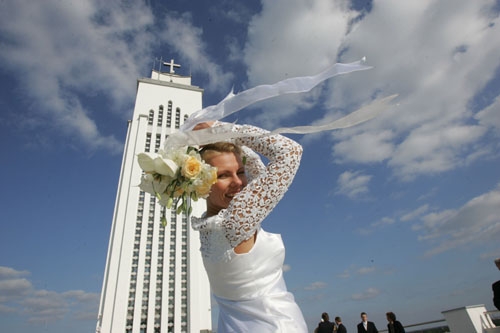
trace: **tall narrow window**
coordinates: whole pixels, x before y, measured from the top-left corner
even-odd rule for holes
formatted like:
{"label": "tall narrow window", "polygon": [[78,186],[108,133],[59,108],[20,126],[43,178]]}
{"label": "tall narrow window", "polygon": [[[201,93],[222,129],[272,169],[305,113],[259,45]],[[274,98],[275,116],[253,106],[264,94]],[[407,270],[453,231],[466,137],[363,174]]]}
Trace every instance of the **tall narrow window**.
{"label": "tall narrow window", "polygon": [[148,125],[153,125],[154,111],[152,110],[149,111],[148,121]]}
{"label": "tall narrow window", "polygon": [[162,126],[163,118],[163,105],[160,105],[159,110],[157,124],[157,126]]}
{"label": "tall narrow window", "polygon": [[180,120],[181,112],[180,108],[176,108],[175,124],[175,128],[178,129],[180,126]]}
{"label": "tall narrow window", "polygon": [[158,151],[160,147],[161,135],[159,134],[156,135],[155,148],[155,152],[159,152]]}
{"label": "tall narrow window", "polygon": [[171,127],[172,111],[172,101],[169,101],[168,103],[167,112],[166,127],[169,128]]}
{"label": "tall narrow window", "polygon": [[151,133],[147,133],[146,136],[145,148],[145,152],[150,152],[151,140]]}

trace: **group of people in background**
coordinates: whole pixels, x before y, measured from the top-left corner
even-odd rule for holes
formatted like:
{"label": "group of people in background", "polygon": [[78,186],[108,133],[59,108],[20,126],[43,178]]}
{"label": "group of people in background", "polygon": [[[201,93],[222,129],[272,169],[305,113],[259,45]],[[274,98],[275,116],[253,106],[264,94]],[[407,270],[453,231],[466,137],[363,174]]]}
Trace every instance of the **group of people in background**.
{"label": "group of people in background", "polygon": [[[328,313],[324,312],[321,317],[322,319],[318,326],[314,331],[316,333],[330,333],[334,332],[339,333],[347,333],[346,327],[344,326],[340,317],[335,317],[334,322],[330,322]],[[368,316],[365,312],[361,312],[361,321],[357,326],[357,333],[378,333],[378,330],[373,322],[368,321]],[[396,315],[392,312],[387,312],[386,317],[388,322],[387,327],[387,333],[405,333],[405,330],[402,324],[396,319]],[[493,294],[493,302],[496,308],[500,311],[500,280],[492,284]],[[500,271],[500,258],[496,258],[495,264]]]}
{"label": "group of people in background", "polygon": [[[330,322],[330,319],[328,313],[324,312],[321,317],[323,317],[321,321],[318,325],[314,332],[317,333],[330,333],[334,332],[339,333],[347,333],[346,327],[344,326],[340,317],[335,317],[334,322]],[[357,326],[357,333],[379,333],[374,323],[370,321],[368,321],[368,317],[366,313],[362,311],[361,316],[361,322]],[[388,320],[387,329],[388,333],[405,333],[404,327],[400,322],[396,320],[396,315],[392,312],[387,312],[386,314],[387,322]]]}

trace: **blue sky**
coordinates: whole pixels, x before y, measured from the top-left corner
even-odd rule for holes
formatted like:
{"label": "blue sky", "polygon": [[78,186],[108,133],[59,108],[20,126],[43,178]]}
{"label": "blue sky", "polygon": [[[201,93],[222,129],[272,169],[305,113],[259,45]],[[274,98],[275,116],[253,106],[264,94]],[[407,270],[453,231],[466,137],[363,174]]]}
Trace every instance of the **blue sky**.
{"label": "blue sky", "polygon": [[323,311],[342,316],[349,331],[354,331],[360,312],[365,310],[380,329],[386,325],[384,313],[393,310],[404,325],[442,318],[441,311],[467,305],[484,304],[492,310],[491,283],[500,278],[492,260],[500,255],[500,142],[500,65],[499,0],[351,1],[344,0],[204,1],[57,1],[6,0],[0,3],[0,132],[1,164],[0,217],[0,329],[11,332],[88,332],[94,329],[126,129],[133,110],[137,77],[148,77],[155,57],[172,58],[183,67],[176,72],[193,76],[193,83],[205,89],[204,106],[215,104],[234,87],[236,91],[294,76],[315,74],[336,61],[353,62],[365,56],[374,69],[334,78],[306,94],[276,99],[243,111],[231,118],[272,129],[282,126],[318,124],[341,116],[376,98],[398,93],[398,105],[371,121],[351,129],[295,138],[304,145],[304,157],[297,178],[282,202],[263,225],[268,231],[281,233],[287,249],[285,277],[312,331]]}

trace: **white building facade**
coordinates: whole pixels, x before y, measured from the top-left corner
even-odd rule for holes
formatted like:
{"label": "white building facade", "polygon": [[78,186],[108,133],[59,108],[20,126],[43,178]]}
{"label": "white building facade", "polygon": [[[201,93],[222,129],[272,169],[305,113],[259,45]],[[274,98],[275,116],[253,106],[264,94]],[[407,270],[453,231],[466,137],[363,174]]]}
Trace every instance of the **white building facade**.
{"label": "white building facade", "polygon": [[[202,108],[202,89],[191,85],[191,77],[174,74],[172,60],[170,74],[153,70],[150,78],[139,79],[133,118],[129,121],[111,231],[96,332],[116,333],[191,332],[211,332],[210,286],[202,262],[198,232],[192,231],[187,216],[166,210],[168,224],[163,228],[161,221],[163,209],[154,196],[140,190],[138,186],[142,172],[137,162],[137,154],[141,152],[155,152],[162,147],[166,137],[175,131],[190,114]],[[193,216],[200,216],[206,208],[204,199],[193,203]]]}

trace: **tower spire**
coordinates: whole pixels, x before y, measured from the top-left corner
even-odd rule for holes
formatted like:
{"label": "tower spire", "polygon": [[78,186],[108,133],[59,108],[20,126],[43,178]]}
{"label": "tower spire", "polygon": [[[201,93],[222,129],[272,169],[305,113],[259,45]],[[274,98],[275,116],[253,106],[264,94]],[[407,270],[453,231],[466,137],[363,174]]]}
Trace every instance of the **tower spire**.
{"label": "tower spire", "polygon": [[174,67],[175,68],[179,68],[181,67],[180,64],[175,64],[173,59],[172,58],[170,62],[163,62],[163,65],[171,67],[170,68],[170,72],[171,74],[175,73]]}

